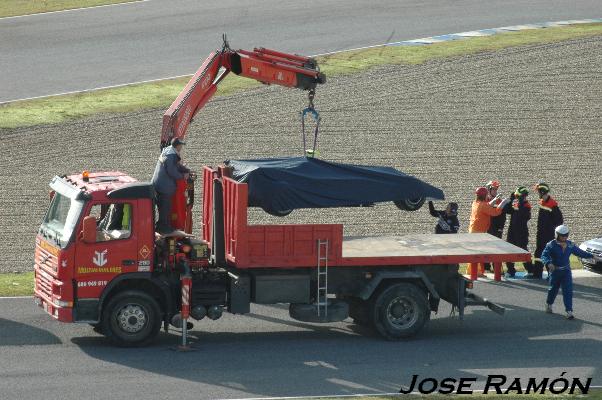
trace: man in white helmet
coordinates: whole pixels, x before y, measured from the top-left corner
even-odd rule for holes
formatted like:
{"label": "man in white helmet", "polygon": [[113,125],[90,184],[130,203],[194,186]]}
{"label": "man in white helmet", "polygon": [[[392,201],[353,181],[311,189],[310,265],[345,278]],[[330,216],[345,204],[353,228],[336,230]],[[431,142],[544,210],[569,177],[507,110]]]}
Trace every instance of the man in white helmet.
{"label": "man in white helmet", "polygon": [[572,276],[569,259],[572,253],[581,258],[593,258],[594,255],[581,249],[568,240],[569,230],[566,225],[561,225],[555,228],[556,239],[548,242],[543,251],[541,257],[542,263],[547,267],[550,272],[550,286],[549,286],[545,309],[547,313],[552,313],[552,305],[558,293],[560,287],[562,287],[563,300],[568,319],[574,319],[572,303],[573,292],[572,281]]}

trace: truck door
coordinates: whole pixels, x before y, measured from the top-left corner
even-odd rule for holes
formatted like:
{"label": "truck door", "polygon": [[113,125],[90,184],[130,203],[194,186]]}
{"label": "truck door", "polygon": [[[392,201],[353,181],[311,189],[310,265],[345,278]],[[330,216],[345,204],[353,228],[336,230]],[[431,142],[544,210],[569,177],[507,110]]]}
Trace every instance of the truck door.
{"label": "truck door", "polygon": [[86,243],[78,236],[76,249],[75,264],[75,282],[77,298],[98,298],[107,284],[116,276],[125,273],[137,271],[138,251],[138,233],[135,228],[136,214],[136,201],[127,200],[123,201],[114,200],[91,202],[85,211],[84,216],[90,215],[96,217],[96,243]]}

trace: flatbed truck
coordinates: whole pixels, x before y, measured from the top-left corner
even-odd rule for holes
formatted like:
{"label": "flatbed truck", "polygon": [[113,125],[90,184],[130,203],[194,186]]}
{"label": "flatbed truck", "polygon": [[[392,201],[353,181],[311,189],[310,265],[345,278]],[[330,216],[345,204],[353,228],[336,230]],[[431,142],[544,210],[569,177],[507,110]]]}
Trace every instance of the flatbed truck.
{"label": "flatbed truck", "polygon": [[[35,239],[35,301],[51,316],[61,322],[88,323],[119,346],[139,346],[149,344],[162,328],[167,330],[170,324],[186,332],[188,318],[217,320],[224,313],[249,314],[251,304],[289,304],[290,317],[302,321],[325,323],[352,318],[355,323],[373,326],[384,338],[393,340],[411,337],[421,330],[443,300],[452,304],[462,316],[467,305],[482,305],[500,313],[504,309],[471,293],[472,281],[459,273],[459,264],[471,262],[494,263],[498,269],[501,262],[529,261],[531,256],[528,252],[487,234],[421,235],[386,237],[344,238],[342,224],[289,224],[255,225],[248,223],[248,185],[234,180],[228,167],[204,167],[199,176],[203,184],[202,225],[199,236],[192,235],[195,176],[180,181],[173,202],[175,233],[166,236],[155,233],[155,194],[153,186],[118,171],[80,173],[53,177],[51,184],[51,202]],[[311,109],[315,86],[326,81],[313,59],[260,48],[253,51],[232,51],[226,44],[208,57],[164,115],[160,146],[165,147],[174,137],[183,138],[192,119],[215,92],[218,84],[229,71],[267,83],[309,90]]]}
{"label": "flatbed truck", "polygon": [[[419,332],[438,308],[441,300],[451,303],[462,316],[467,305],[483,305],[501,313],[504,309],[469,293],[472,281],[459,273],[459,263],[482,262],[525,261],[530,253],[487,234],[419,235],[344,238],[342,224],[289,224],[255,225],[247,223],[247,185],[223,175],[224,170],[205,167],[203,173],[203,220],[201,238],[186,234],[164,237],[154,232],[154,193],[151,183],[141,183],[121,172],[103,172],[56,177],[50,182],[54,195],[47,215],[36,239],[35,264],[35,299],[45,311],[59,321],[91,324],[118,345],[135,346],[149,344],[162,327],[181,326],[183,310],[194,319],[218,319],[224,311],[236,314],[249,313],[251,304],[290,303],[290,317],[307,322],[335,322],[351,317],[355,323],[373,326],[384,338],[393,340],[413,336]],[[111,226],[107,221],[116,217],[120,226]],[[62,220],[63,231],[56,233]]]}

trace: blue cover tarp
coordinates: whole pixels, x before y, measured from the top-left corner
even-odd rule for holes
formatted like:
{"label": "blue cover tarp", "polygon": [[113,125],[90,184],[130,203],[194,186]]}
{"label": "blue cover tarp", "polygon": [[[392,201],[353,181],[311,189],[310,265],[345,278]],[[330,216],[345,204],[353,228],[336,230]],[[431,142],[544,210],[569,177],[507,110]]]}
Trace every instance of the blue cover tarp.
{"label": "blue cover tarp", "polygon": [[422,197],[435,200],[444,200],[444,195],[442,190],[411,176],[389,167],[352,165],[328,162],[314,158],[297,157],[288,158],[245,160],[234,160],[226,161],[226,165],[233,167],[233,179],[248,184],[249,206],[260,207],[267,211],[284,211],[302,208],[318,208],[358,206],[381,202],[418,199]]}

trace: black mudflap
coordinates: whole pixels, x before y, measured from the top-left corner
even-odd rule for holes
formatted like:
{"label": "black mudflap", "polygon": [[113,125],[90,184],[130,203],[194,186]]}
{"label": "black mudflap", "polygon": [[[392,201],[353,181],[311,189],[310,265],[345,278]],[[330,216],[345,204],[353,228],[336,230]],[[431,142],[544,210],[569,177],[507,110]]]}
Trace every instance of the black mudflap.
{"label": "black mudflap", "polygon": [[320,316],[318,316],[318,306],[315,304],[290,304],[289,309],[289,314],[291,318],[304,322],[322,323],[337,322],[341,321],[349,317],[349,307],[348,303],[344,301],[329,299],[329,304],[327,310],[327,315],[324,315],[324,309],[322,306],[322,311]]}
{"label": "black mudflap", "polygon": [[457,306],[459,318],[463,320],[465,307],[472,306],[484,306],[497,314],[502,315],[506,312],[503,306],[499,305],[468,291],[466,287],[468,282],[464,277],[460,277],[457,282],[457,294],[455,305],[452,301],[453,306]]}
{"label": "black mudflap", "polygon": [[505,313],[505,308],[502,306],[492,302],[473,293],[467,293],[466,298],[466,306],[484,306],[497,314],[502,315]]}

